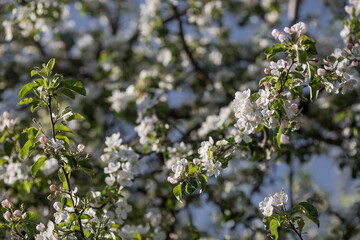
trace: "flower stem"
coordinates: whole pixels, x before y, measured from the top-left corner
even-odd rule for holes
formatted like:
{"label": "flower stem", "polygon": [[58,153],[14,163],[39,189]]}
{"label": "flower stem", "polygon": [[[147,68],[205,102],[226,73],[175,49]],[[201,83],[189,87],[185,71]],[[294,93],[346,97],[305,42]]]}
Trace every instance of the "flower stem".
{"label": "flower stem", "polygon": [[[68,190],[72,204],[74,208],[75,213],[77,217],[78,222],[80,231],[79,231],[84,240],[85,238],[86,240],[83,229],[81,221],[81,214],[79,214],[79,212],[75,204],[73,197],[71,185],[69,178],[69,174],[66,170],[64,166],[61,167],[65,177],[68,189]],[[52,114],[52,108],[51,104],[52,96],[50,95],[48,95],[48,101],[47,105],[50,117],[51,122],[52,136],[53,140],[56,141],[56,137],[55,126],[54,120]]]}

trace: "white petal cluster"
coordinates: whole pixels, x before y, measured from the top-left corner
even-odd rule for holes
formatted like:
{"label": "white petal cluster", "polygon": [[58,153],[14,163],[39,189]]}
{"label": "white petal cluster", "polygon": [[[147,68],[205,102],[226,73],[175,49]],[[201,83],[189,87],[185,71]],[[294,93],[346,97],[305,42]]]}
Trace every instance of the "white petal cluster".
{"label": "white petal cluster", "polygon": [[188,162],[187,160],[183,158],[176,162],[171,168],[174,174],[175,175],[171,176],[168,177],[168,181],[173,184],[177,183],[179,179],[185,171],[187,166]]}
{"label": "white petal cluster", "polygon": [[143,119],[142,119],[139,125],[135,127],[135,131],[137,132],[140,138],[139,142],[143,145],[149,145],[153,151],[158,151],[158,143],[159,139],[156,138],[155,126],[158,121],[158,119],[155,114],[150,117],[147,116]]}
{"label": "white petal cluster", "polygon": [[55,224],[51,221],[49,221],[45,230],[45,228],[44,224],[41,223],[42,225],[39,224],[38,226],[40,225],[39,229],[42,231],[34,237],[36,238],[34,239],[39,240],[55,240],[59,239],[59,237],[55,230]]}
{"label": "white petal cluster", "polygon": [[139,157],[132,148],[121,145],[122,141],[120,137],[120,133],[115,133],[110,136],[112,137],[107,137],[105,143],[107,147],[104,149],[104,153],[101,157],[102,161],[107,163],[107,165],[104,169],[104,173],[110,175],[105,178],[106,185],[113,186],[116,182],[121,187],[130,187],[133,183],[134,175],[140,173],[140,166]]}
{"label": "white petal cluster", "polygon": [[280,207],[285,205],[288,200],[288,198],[287,194],[284,193],[284,191],[282,191],[265,197],[264,201],[260,202],[259,205],[260,210],[262,210],[264,216],[271,216],[273,213],[274,206],[276,207]]}
{"label": "white petal cluster", "polygon": [[135,100],[137,95],[136,94],[134,85],[130,85],[124,92],[118,90],[114,90],[112,93],[112,94],[108,99],[111,104],[111,109],[115,111],[115,112],[119,112],[126,109],[130,101]]}
{"label": "white petal cluster", "polygon": [[11,129],[18,123],[18,119],[12,119],[10,118],[10,114],[8,112],[4,112],[0,118],[0,132],[4,131],[6,129],[10,130]]}
{"label": "white petal cluster", "polygon": [[5,164],[0,166],[0,180],[3,180],[6,185],[13,185],[16,181],[21,180],[25,180],[29,178],[28,174],[29,168],[27,165],[21,162],[14,162],[10,161],[7,165]]}
{"label": "white petal cluster", "polygon": [[214,152],[217,150],[217,146],[214,143],[213,139],[210,136],[208,141],[204,141],[201,143],[201,147],[197,150],[200,156],[200,161],[202,166],[203,166],[207,176],[211,176],[213,175],[216,177],[218,177],[222,168],[221,162],[216,161],[214,156]]}

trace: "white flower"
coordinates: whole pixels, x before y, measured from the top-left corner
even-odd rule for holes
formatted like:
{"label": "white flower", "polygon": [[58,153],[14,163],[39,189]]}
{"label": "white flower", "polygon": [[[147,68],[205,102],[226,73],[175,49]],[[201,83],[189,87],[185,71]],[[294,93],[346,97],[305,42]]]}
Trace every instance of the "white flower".
{"label": "white flower", "polygon": [[47,143],[48,146],[54,149],[64,149],[64,142],[63,140],[55,139],[55,141],[52,137],[51,142],[52,143]]}
{"label": "white flower", "polygon": [[120,167],[120,163],[118,162],[109,162],[108,167],[105,167],[104,169],[104,173],[108,174],[111,173],[116,172]]}
{"label": "white flower", "polygon": [[288,200],[288,195],[282,191],[283,192],[277,193],[276,192],[273,196],[272,194],[273,199],[273,203],[272,204],[278,207],[281,206],[285,205]]}
{"label": "white flower", "polygon": [[131,172],[123,171],[119,171],[117,179],[117,181],[119,185],[124,187],[129,186],[133,185],[132,184],[132,181],[134,177],[132,173]]}
{"label": "white flower", "polygon": [[105,180],[106,184],[110,186],[111,186],[115,183],[116,179],[111,173],[110,176],[106,177]]}
{"label": "white flower", "polygon": [[117,147],[121,147],[120,146],[122,142],[122,139],[120,137],[120,133],[113,133],[110,137],[106,137],[105,143],[107,147],[103,150],[106,152],[110,152]]}
{"label": "white flower", "polygon": [[268,105],[269,104],[269,100],[270,92],[268,88],[264,89],[266,90],[260,89],[259,92],[260,97],[256,100],[256,103],[258,107],[264,107]]}
{"label": "white flower", "polygon": [[215,175],[213,176],[218,177],[220,174],[221,166],[222,166],[221,162],[216,162],[215,164],[211,162],[209,162],[205,164],[206,175],[209,176]]}

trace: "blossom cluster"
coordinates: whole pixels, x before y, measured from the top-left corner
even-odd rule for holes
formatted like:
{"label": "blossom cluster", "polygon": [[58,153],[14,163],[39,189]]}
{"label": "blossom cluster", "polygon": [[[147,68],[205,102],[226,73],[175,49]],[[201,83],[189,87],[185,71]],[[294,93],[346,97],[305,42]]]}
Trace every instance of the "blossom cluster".
{"label": "blossom cluster", "polygon": [[270,195],[266,197],[265,198],[263,202],[262,200],[259,204],[259,208],[264,212],[262,212],[264,216],[270,217],[273,214],[274,206],[277,207],[281,207],[285,206],[285,205],[288,200],[288,195],[283,191]]}
{"label": "blossom cluster", "polygon": [[107,167],[104,168],[104,173],[110,175],[105,178],[106,185],[113,186],[116,182],[120,188],[132,186],[134,175],[140,173],[140,166],[139,157],[131,147],[127,147],[122,144],[122,140],[120,137],[120,133],[113,133],[110,137],[106,137],[106,142],[105,140],[106,148],[104,149],[104,153],[101,157],[101,160],[106,163],[107,163]]}

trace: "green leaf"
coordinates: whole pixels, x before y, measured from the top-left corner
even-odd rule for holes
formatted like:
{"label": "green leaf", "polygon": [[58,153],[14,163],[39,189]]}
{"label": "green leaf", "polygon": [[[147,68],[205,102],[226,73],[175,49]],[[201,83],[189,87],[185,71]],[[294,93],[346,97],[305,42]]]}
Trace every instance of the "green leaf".
{"label": "green leaf", "polygon": [[63,86],[84,96],[86,96],[86,91],[83,85],[80,81],[71,79],[72,80],[66,80],[62,82]]}
{"label": "green leaf", "polygon": [[38,220],[38,215],[36,213],[32,212],[26,212],[25,214],[25,218],[23,219],[27,219],[26,220],[34,222]]}
{"label": "green leaf", "polygon": [[61,89],[59,92],[68,97],[72,99],[75,99],[75,95],[71,90],[64,88],[66,89]]}
{"label": "green leaf", "polygon": [[185,190],[188,194],[192,194],[197,188],[197,184],[195,180],[193,179],[190,180],[190,181],[186,183]]}
{"label": "green leaf", "polygon": [[282,132],[282,126],[280,125],[276,139],[276,142],[279,149],[281,144],[280,140]]}
{"label": "green leaf", "polygon": [[198,178],[200,182],[200,193],[205,189],[207,182],[207,177],[203,174],[202,174],[198,176]]}
{"label": "green leaf", "polygon": [[44,79],[40,78],[36,79],[35,82],[37,82],[39,86],[43,86],[46,87],[47,85],[46,81]]}
{"label": "green leaf", "polygon": [[68,127],[61,125],[55,125],[54,128],[56,131],[71,132],[72,132]]}
{"label": "green leaf", "polygon": [[88,162],[90,161],[84,160],[83,161],[79,161],[78,164],[81,170],[82,170],[91,177],[93,177],[94,176],[93,169],[92,165]]}
{"label": "green leaf", "polygon": [[27,239],[33,239],[33,238],[35,234],[35,225],[30,223],[24,223],[26,222],[22,223],[22,226],[25,230],[27,235]]}
{"label": "green leaf", "polygon": [[298,62],[302,63],[306,63],[307,61],[307,55],[305,51],[301,50],[297,50],[297,54]]}
{"label": "green leaf", "polygon": [[32,146],[33,142],[32,140],[28,140],[24,145],[20,151],[20,155],[22,159],[26,159],[25,158],[27,155],[29,151],[31,146]]}
{"label": "green leaf", "polygon": [[83,120],[86,118],[81,115],[82,114],[74,113],[74,114],[74,120]]}
{"label": "green leaf", "polygon": [[31,167],[31,172],[33,177],[35,177],[37,173],[40,168],[44,163],[46,161],[46,157],[40,157]]}
{"label": "green leaf", "polygon": [[65,175],[63,171],[62,172],[62,168],[60,168],[58,172],[58,176],[62,183],[63,183],[63,187],[64,189],[68,189],[68,187]]}
{"label": "green leaf", "polygon": [[20,105],[32,103],[34,99],[32,98],[26,98],[22,100],[16,105]]}
{"label": "green leaf", "polygon": [[38,83],[29,83],[25,85],[20,89],[18,96],[19,96],[19,99],[22,99],[27,93],[33,89],[33,88],[38,86]]}
{"label": "green leaf", "polygon": [[197,172],[197,167],[189,167],[188,174],[190,175],[196,172]]}
{"label": "green leaf", "polygon": [[62,205],[65,206],[66,206],[68,198],[67,200],[67,198],[63,196],[61,200]]}
{"label": "green leaf", "polygon": [[275,240],[278,240],[278,236],[279,237],[277,229],[278,229],[279,225],[278,221],[275,219],[273,219],[272,221],[271,219],[270,226],[271,233]]}
{"label": "green leaf", "polygon": [[49,60],[46,66],[46,67],[49,73],[51,70],[52,70],[55,64],[55,59],[53,58]]}
{"label": "green leaf", "polygon": [[312,221],[318,226],[318,228],[320,227],[320,223],[318,219],[319,215],[317,209],[311,204],[307,202],[300,202],[296,207],[297,211],[302,213]]}
{"label": "green leaf", "polygon": [[34,127],[30,127],[30,128],[25,129],[24,128],[23,133],[27,133],[28,134],[28,138],[29,140],[33,140],[40,134],[41,130]]}
{"label": "green leaf", "polygon": [[32,70],[31,73],[31,77],[32,77],[37,74],[37,71],[36,70]]}
{"label": "green leaf", "polygon": [[70,215],[70,220],[69,218],[70,222],[73,222],[77,220],[76,215],[74,213]]}
{"label": "green leaf", "polygon": [[6,141],[4,144],[4,150],[6,155],[10,157],[14,146],[15,146],[14,143]]}
{"label": "green leaf", "polygon": [[33,112],[41,105],[40,102],[36,101],[37,102],[33,102],[31,108],[31,112]]}
{"label": "green leaf", "polygon": [[270,61],[273,57],[279,53],[287,51],[286,50],[286,45],[284,44],[276,43],[276,44],[270,47],[265,50],[265,54],[267,55],[267,60]]}
{"label": "green leaf", "polygon": [[251,94],[249,98],[252,102],[255,102],[260,96],[258,92],[254,92],[256,93]]}
{"label": "green leaf", "polygon": [[182,202],[183,201],[182,194],[182,183],[180,183],[175,187],[173,189],[173,193],[178,201]]}

